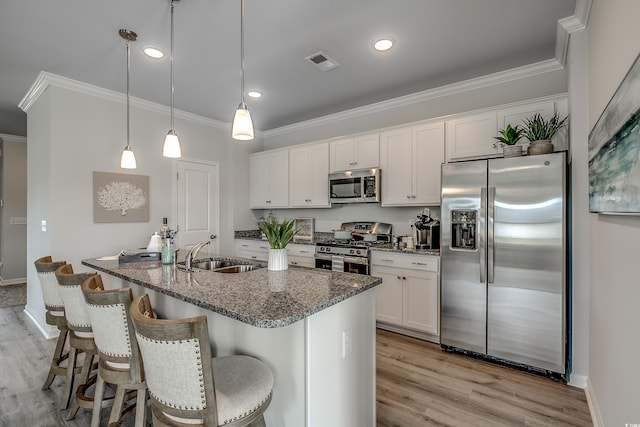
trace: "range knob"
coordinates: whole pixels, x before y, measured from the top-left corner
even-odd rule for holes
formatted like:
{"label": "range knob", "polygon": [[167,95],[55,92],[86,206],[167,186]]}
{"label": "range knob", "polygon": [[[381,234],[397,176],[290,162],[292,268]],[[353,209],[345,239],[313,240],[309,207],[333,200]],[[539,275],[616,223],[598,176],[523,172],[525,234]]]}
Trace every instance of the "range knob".
{"label": "range knob", "polygon": [[350,249],[349,253],[352,254],[354,254],[356,251],[354,249]]}

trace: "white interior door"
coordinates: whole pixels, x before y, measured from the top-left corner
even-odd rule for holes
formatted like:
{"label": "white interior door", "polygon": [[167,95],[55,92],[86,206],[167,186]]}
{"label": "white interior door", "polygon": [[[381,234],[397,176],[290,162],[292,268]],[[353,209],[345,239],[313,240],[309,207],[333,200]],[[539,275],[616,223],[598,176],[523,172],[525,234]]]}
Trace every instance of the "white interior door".
{"label": "white interior door", "polygon": [[219,253],[219,245],[217,237],[219,230],[219,164],[207,164],[178,160],[178,167],[178,243],[180,248],[189,249],[197,242],[210,240],[210,247],[203,249],[212,253]]}

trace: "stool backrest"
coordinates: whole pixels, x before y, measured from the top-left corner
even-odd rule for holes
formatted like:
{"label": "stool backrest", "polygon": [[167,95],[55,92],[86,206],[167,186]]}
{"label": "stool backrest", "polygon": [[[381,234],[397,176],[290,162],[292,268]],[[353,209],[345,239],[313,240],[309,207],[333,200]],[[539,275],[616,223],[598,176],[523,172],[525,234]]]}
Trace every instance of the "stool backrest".
{"label": "stool backrest", "polygon": [[44,303],[47,310],[56,312],[60,312],[64,311],[64,303],[60,294],[55,272],[59,267],[65,265],[67,261],[53,261],[51,256],[45,256],[34,261],[34,263],[42,292]]}
{"label": "stool backrest", "polygon": [[107,362],[108,366],[117,367],[126,364],[131,372],[133,382],[141,382],[143,377],[138,347],[129,313],[132,298],[132,292],[130,288],[125,288],[105,290],[100,273],[86,279],[83,283],[81,288],[86,302],[95,342],[101,359]]}
{"label": "stool backrest", "polygon": [[74,274],[72,264],[66,264],[56,269],[55,274],[59,287],[59,291],[64,302],[65,310],[65,315],[69,329],[74,332],[79,336],[90,337],[92,331],[90,318],[87,309],[86,303],[81,288],[82,283],[88,278],[98,273],[80,273]]}
{"label": "stool backrest", "polygon": [[210,347],[206,316],[199,316],[191,318],[174,320],[155,320],[147,294],[135,298],[132,304],[130,314],[136,330],[136,336],[143,360],[147,385],[150,393],[154,415],[163,421],[173,424],[167,417],[200,420],[206,426],[218,426]]}

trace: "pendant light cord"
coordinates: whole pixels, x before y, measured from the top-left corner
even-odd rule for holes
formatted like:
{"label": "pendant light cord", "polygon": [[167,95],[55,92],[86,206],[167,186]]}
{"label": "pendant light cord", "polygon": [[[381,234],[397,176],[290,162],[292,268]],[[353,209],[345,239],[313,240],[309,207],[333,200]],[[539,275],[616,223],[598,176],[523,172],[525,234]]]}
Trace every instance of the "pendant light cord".
{"label": "pendant light cord", "polygon": [[244,107],[244,0],[241,0],[241,102]]}
{"label": "pendant light cord", "polygon": [[130,73],[130,42],[131,41],[127,40],[127,95],[127,148],[131,149],[130,148],[130,91],[129,87]]}
{"label": "pendant light cord", "polygon": [[171,2],[171,52],[170,52],[171,78],[171,130],[175,132],[174,125],[174,4],[173,0]]}

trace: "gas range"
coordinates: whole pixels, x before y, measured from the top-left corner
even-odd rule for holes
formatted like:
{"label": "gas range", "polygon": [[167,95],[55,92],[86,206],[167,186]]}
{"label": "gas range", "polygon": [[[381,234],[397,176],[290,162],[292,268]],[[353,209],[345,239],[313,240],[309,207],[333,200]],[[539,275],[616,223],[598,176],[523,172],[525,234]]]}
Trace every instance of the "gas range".
{"label": "gas range", "polygon": [[341,231],[348,231],[353,237],[353,239],[338,239],[316,244],[315,255],[316,267],[336,271],[341,271],[362,274],[369,274],[370,254],[370,249],[375,246],[387,244],[391,242],[391,234],[392,228],[391,224],[372,222],[351,222],[342,224]]}

